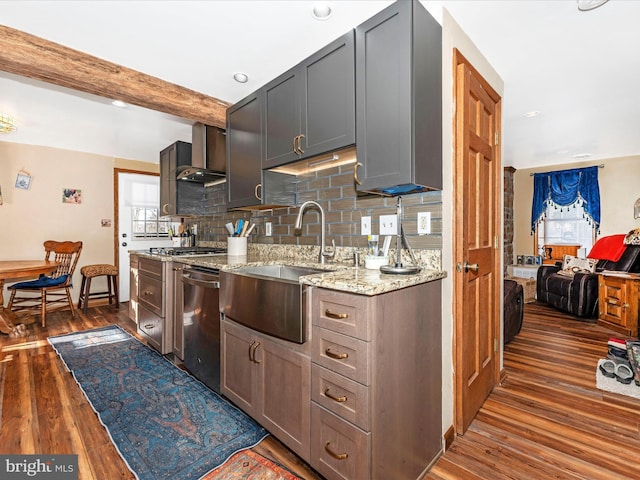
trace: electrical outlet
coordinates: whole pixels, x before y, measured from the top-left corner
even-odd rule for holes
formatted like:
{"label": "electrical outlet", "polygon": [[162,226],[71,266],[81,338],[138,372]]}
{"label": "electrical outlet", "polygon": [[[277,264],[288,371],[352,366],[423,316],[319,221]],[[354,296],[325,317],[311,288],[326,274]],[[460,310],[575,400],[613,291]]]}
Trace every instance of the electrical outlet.
{"label": "electrical outlet", "polygon": [[371,233],[371,217],[369,216],[364,216],[362,217],[361,218],[361,235],[370,235]]}
{"label": "electrical outlet", "polygon": [[417,233],[421,235],[424,234],[431,234],[431,212],[419,212],[417,218]]}
{"label": "electrical outlet", "polygon": [[397,219],[397,215],[380,215],[380,227],[379,231],[380,235],[398,235]]}
{"label": "electrical outlet", "polygon": [[265,236],[269,237],[272,236],[272,223],[270,222],[266,222],[265,225]]}

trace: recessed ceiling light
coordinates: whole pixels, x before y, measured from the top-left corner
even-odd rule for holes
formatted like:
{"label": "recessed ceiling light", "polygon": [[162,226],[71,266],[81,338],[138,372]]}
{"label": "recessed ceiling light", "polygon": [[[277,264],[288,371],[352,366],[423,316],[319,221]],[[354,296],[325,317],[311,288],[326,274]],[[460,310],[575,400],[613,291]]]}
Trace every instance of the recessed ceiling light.
{"label": "recessed ceiling light", "polygon": [[332,13],[332,9],[328,3],[321,2],[314,5],[312,11],[312,15],[314,19],[321,21],[326,20],[330,17]]}
{"label": "recessed ceiling light", "polygon": [[114,100],[113,102],[112,100],[112,105],[118,107],[123,108],[127,106],[128,105],[124,102],[120,100]]}
{"label": "recessed ceiling light", "polygon": [[537,116],[540,115],[540,111],[531,111],[526,113],[523,115],[527,118],[532,118]]}
{"label": "recessed ceiling light", "polygon": [[247,83],[248,79],[248,76],[245,74],[241,72],[238,72],[233,75],[234,80],[240,83]]}
{"label": "recessed ceiling light", "polygon": [[585,159],[591,156],[593,154],[587,153],[579,153],[581,154],[576,154],[572,156],[574,158],[580,160]]}

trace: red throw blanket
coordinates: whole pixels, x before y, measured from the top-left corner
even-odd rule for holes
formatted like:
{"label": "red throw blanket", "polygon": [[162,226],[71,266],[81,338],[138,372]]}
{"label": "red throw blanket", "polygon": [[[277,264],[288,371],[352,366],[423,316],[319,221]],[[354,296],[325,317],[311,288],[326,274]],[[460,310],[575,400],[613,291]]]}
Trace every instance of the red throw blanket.
{"label": "red throw blanket", "polygon": [[616,262],[620,259],[626,248],[623,242],[626,234],[618,234],[604,237],[596,241],[590,252],[587,256],[588,258],[592,258],[600,260],[607,260]]}

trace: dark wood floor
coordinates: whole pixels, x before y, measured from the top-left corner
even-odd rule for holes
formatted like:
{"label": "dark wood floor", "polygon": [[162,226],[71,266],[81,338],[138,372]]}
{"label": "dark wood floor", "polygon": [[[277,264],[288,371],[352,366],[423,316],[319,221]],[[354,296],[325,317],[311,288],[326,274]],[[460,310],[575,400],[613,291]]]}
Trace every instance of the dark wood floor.
{"label": "dark wood floor", "polygon": [[527,304],[522,332],[505,348],[504,363],[506,380],[492,392],[465,435],[456,439],[450,448],[429,473],[428,479],[484,479],[489,480],[512,479],[542,480],[553,479],[640,479],[640,400],[598,390],[595,386],[595,371],[598,359],[606,356],[609,336],[625,338],[596,324],[580,322],[543,305]]}
{"label": "dark wood floor", "polygon": [[[596,390],[594,377],[597,360],[606,355],[608,336],[619,336],[594,324],[579,322],[544,306],[529,303],[525,310],[525,321],[521,334],[506,347],[504,359],[506,379],[490,396],[465,435],[458,438],[430,472],[428,479],[484,479],[488,480],[511,479],[640,479],[640,401]],[[29,325],[29,337],[12,339],[0,334],[0,453],[75,453],[79,455],[80,479],[133,479],[87,401],[46,340],[50,336],[116,323],[131,331],[133,326],[124,309],[117,315],[106,307],[97,307],[73,319],[65,311],[48,316],[48,326]],[[321,478],[271,436],[254,449],[285,465],[303,479]]]}
{"label": "dark wood floor", "polygon": [[[47,325],[44,329],[38,323],[27,326],[29,336],[22,338],[11,338],[0,333],[0,454],[78,454],[80,480],[110,480],[135,478],[118,454],[104,428],[71,375],[65,368],[48,342],[46,337],[112,324],[118,324],[137,336],[134,330],[134,323],[128,319],[126,305],[117,313],[110,307],[91,307],[85,316],[79,311],[74,319],[68,311],[55,312],[47,315]],[[269,436],[252,450],[274,460],[305,480],[317,480],[321,477],[273,437]]]}

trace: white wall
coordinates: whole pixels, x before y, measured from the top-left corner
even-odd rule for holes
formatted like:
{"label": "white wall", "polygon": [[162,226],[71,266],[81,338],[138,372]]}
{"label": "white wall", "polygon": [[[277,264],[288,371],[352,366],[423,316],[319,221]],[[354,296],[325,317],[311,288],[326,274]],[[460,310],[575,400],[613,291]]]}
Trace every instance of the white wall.
{"label": "white wall", "polygon": [[[149,170],[157,170],[157,165],[147,163],[133,162],[98,155],[39,146],[34,146],[0,141],[0,184],[3,200],[0,210],[0,260],[44,259],[43,241],[48,240],[58,240],[83,241],[83,248],[74,277],[74,298],[77,299],[81,282],[80,269],[83,265],[99,263],[114,263],[113,237],[114,233],[114,206],[113,170],[115,166],[137,168],[143,165]],[[82,204],[63,204],[62,199],[63,188],[82,189]],[[15,188],[16,175],[21,170],[25,170],[33,176],[29,191]],[[103,219],[111,220],[111,227],[100,226]],[[96,289],[102,288],[100,282],[96,279]],[[5,305],[8,301],[8,296],[5,289]]]}
{"label": "white wall", "polygon": [[[453,425],[454,415],[454,388],[453,365],[454,357],[453,334],[454,330],[453,317],[453,277],[455,273],[453,253],[453,183],[454,148],[452,127],[454,115],[453,94],[453,49],[457,48],[496,91],[502,98],[504,89],[503,81],[497,73],[458,25],[446,9],[443,13],[443,185],[443,269],[448,272],[448,277],[443,280],[442,325],[443,345],[442,399],[443,413],[442,424],[443,434]],[[502,212],[502,202],[498,210]]]}

